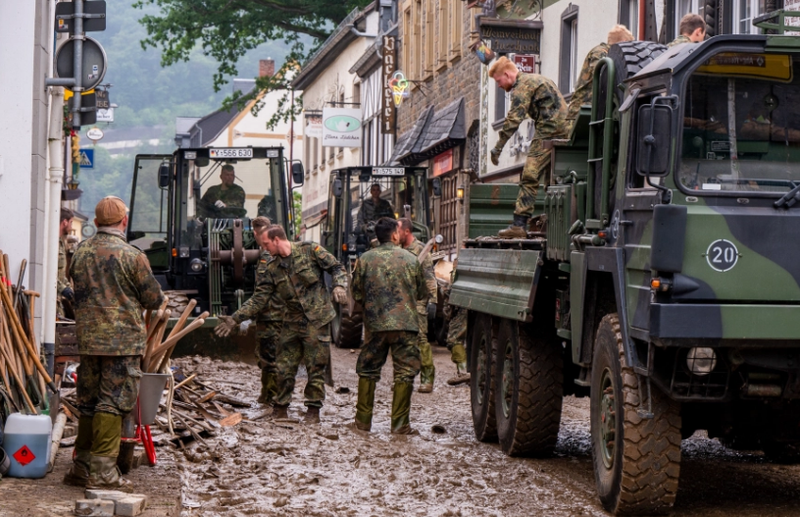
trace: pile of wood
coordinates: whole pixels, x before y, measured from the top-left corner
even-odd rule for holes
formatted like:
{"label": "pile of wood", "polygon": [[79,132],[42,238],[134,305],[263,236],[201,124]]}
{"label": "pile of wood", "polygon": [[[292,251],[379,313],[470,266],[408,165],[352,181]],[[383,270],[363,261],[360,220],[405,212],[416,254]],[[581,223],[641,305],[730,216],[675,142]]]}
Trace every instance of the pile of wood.
{"label": "pile of wood", "polygon": [[166,296],[162,306],[154,313],[148,310],[145,315],[145,322],[147,326],[147,338],[145,352],[142,363],[142,371],[149,373],[165,373],[169,359],[179,340],[194,330],[202,326],[210,313],[204,312],[187,327],[186,322],[196,305],[196,301],[191,299],[165,341],[164,336],[168,322],[171,316],[171,310],[167,308],[170,299]]}
{"label": "pile of wood", "polygon": [[3,412],[21,412],[29,414],[38,414],[48,408],[46,385],[55,393],[55,387],[44,366],[38,352],[39,347],[37,342],[33,324],[35,299],[39,294],[22,288],[27,262],[23,259],[17,283],[12,284],[9,274],[9,257],[0,251],[0,409],[5,408]]}

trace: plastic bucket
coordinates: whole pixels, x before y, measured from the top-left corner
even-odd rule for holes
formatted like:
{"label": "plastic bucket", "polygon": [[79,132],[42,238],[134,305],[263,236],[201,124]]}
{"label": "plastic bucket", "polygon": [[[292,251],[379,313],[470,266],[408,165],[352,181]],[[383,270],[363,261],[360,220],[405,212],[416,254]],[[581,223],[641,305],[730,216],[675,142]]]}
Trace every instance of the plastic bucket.
{"label": "plastic bucket", "polygon": [[140,382],[139,394],[136,407],[134,407],[134,413],[137,417],[137,423],[140,425],[151,425],[155,420],[162,394],[170,377],[170,374],[143,373]]}
{"label": "plastic bucket", "polygon": [[0,476],[3,476],[7,474],[10,468],[11,463],[9,458],[5,452],[1,447],[0,450]]}

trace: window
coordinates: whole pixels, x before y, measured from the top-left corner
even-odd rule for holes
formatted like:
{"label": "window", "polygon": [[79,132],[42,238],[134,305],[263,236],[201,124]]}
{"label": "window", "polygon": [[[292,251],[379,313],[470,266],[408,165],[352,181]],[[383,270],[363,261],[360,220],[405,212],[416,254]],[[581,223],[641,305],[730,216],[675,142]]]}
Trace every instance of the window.
{"label": "window", "polygon": [[437,47],[436,68],[440,69],[446,66],[448,61],[449,43],[449,38],[447,37],[449,24],[451,23],[450,16],[451,11],[450,0],[440,0],[439,4],[440,8],[438,12],[438,28],[437,32],[438,36]]}
{"label": "window", "polygon": [[752,24],[753,19],[761,15],[766,13],[766,0],[734,0],[733,5],[733,32],[737,34],[759,34],[759,29]]}
{"label": "window", "polygon": [[578,6],[570,4],[568,8],[562,13],[560,61],[559,84],[560,90],[563,94],[567,94],[573,90],[574,85],[578,71],[578,66],[577,46],[578,36],[577,32],[578,26]]}
{"label": "window", "polygon": [[686,14],[693,13],[698,14],[705,19],[705,0],[677,0],[675,9],[674,26],[674,34],[672,40],[680,34],[680,21]]}
{"label": "window", "polygon": [[402,69],[408,78],[413,72],[413,56],[412,49],[415,47],[413,43],[413,21],[412,10],[409,6],[404,12],[403,17],[402,61]]}
{"label": "window", "polygon": [[411,49],[413,56],[410,70],[405,77],[414,80],[419,80],[422,76],[422,70],[424,67],[423,60],[423,41],[422,34],[424,26],[424,14],[423,5],[420,0],[415,0],[412,21],[413,40],[411,44]]}
{"label": "window", "polygon": [[493,81],[492,81],[495,85],[494,121],[493,125],[498,126],[504,122],[507,110],[507,102],[508,94]]}
{"label": "window", "polygon": [[620,0],[619,9],[619,23],[626,26],[632,33],[635,39],[638,39],[639,25],[639,0]]}
{"label": "window", "polygon": [[420,27],[422,41],[424,45],[424,63],[421,76],[425,79],[431,78],[436,65],[434,51],[435,47],[434,40],[435,27],[434,22],[434,1],[424,2],[423,21]]}
{"label": "window", "polygon": [[461,54],[461,43],[463,27],[463,10],[461,0],[450,0],[451,6],[449,10],[450,26],[449,35],[450,33],[450,39],[449,58],[452,60],[459,58]]}

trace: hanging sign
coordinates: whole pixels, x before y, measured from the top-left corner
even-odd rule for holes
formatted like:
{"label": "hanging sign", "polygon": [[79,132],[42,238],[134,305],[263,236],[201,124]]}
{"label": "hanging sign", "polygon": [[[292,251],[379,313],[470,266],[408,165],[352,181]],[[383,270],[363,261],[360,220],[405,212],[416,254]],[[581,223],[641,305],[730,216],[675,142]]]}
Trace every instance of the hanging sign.
{"label": "hanging sign", "polygon": [[382,65],[383,91],[381,107],[381,134],[395,134],[395,126],[396,106],[393,98],[394,94],[394,90],[390,82],[396,70],[396,40],[395,36],[383,36],[382,58]]}
{"label": "hanging sign", "polygon": [[409,89],[409,82],[405,77],[403,71],[395,71],[388,83],[392,90],[392,94],[395,107],[400,107],[404,99],[409,96],[408,87]]}
{"label": "hanging sign", "polygon": [[362,136],[361,125],[361,118],[362,114],[360,109],[346,108],[323,108],[322,119],[322,145],[329,147],[361,147],[361,140]]}

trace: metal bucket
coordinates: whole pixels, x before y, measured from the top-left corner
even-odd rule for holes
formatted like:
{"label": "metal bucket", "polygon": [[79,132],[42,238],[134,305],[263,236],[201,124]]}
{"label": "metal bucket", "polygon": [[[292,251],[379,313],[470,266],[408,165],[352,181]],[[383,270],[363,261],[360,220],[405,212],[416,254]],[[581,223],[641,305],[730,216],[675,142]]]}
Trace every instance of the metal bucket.
{"label": "metal bucket", "polygon": [[3,476],[7,474],[11,466],[10,459],[2,448],[0,448],[0,476]]}
{"label": "metal bucket", "polygon": [[170,374],[146,373],[142,373],[142,377],[140,381],[139,395],[137,400],[137,404],[134,408],[134,413],[137,417],[137,423],[140,425],[151,425],[155,420],[162,394],[170,377]]}

